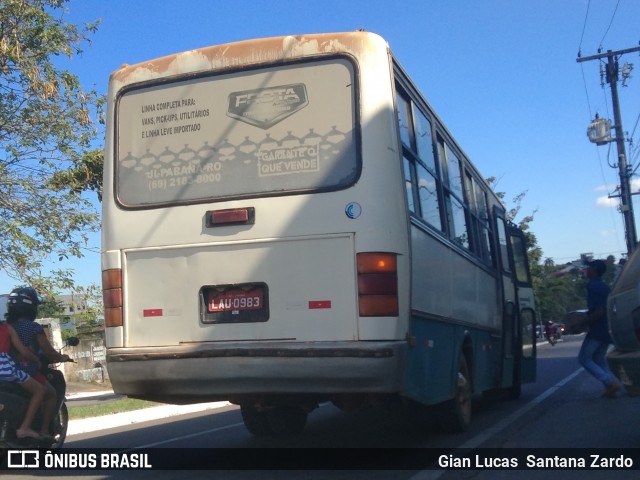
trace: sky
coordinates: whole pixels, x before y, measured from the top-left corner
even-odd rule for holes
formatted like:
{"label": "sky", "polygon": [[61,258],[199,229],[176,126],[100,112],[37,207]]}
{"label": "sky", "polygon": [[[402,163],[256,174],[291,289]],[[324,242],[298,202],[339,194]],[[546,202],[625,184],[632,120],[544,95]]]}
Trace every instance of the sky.
{"label": "sky", "polygon": [[[338,0],[315,2],[283,0],[108,0],[70,0],[66,20],[77,25],[101,19],[101,24],[82,54],[68,62],[67,68],[78,76],[84,88],[106,93],[109,74],[124,64],[132,64],[190,49],[253,38],[362,29],[381,35],[484,178],[498,177],[497,191],[505,192],[508,208],[516,195],[525,192],[520,216],[534,214],[531,228],[545,257],[561,265],[588,253],[601,258],[612,255],[619,259],[626,251],[624,226],[617,199],[607,198],[619,185],[616,147],[591,145],[585,133],[594,115],[613,120],[610,87],[600,85],[599,61],[576,62],[580,50],[584,58],[598,53],[598,49],[615,51],[637,47],[640,40],[640,0]],[[636,68],[625,87],[618,85],[623,129],[634,142],[633,149],[626,143],[627,156],[633,169],[640,163],[640,52],[623,55],[619,64],[634,63]],[[100,284],[100,235],[91,235],[84,259],[60,264],[54,260],[54,268],[74,268],[76,285]],[[9,291],[18,283],[0,271],[0,293]],[[634,176],[631,189],[640,191],[640,177]],[[637,218],[640,200],[635,196],[633,202]]]}

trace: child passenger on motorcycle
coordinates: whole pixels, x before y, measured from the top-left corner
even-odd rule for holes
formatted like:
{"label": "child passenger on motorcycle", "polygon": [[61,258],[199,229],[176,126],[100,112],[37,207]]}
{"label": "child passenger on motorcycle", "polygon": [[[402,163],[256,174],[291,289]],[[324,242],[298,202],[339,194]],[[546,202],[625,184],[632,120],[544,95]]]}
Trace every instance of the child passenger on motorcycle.
{"label": "child passenger on motorcycle", "polygon": [[[28,438],[41,439],[41,436],[31,428],[31,426],[44,397],[45,387],[16,366],[9,353],[12,348],[16,349],[23,356],[30,359],[35,362],[39,361],[38,357],[26,348],[19,339],[16,332],[11,326],[4,322],[0,322],[0,381],[5,382],[16,382],[32,395],[28,404],[25,416],[20,426],[16,431],[16,435],[18,439]],[[0,403],[0,411],[5,407]]]}
{"label": "child passenger on motorcycle", "polygon": [[[19,338],[26,347],[35,353],[42,352],[50,362],[54,363],[69,361],[69,356],[58,353],[51,345],[41,325],[35,322],[38,306],[41,302],[37,293],[32,287],[23,287],[14,290],[9,296],[7,303],[7,319],[16,331]],[[44,386],[43,414],[40,435],[45,439],[50,438],[49,427],[54,416],[57,403],[57,396],[54,388],[40,370],[40,363],[31,361],[27,359],[19,359],[18,367],[27,373]]]}

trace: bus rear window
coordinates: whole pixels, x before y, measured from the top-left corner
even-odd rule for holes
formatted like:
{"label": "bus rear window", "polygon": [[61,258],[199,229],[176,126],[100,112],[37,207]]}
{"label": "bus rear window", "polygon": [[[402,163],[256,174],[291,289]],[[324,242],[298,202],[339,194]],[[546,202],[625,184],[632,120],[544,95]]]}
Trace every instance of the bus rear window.
{"label": "bus rear window", "polygon": [[186,79],[129,89],[119,96],[116,107],[116,197],[121,206],[132,208],[146,208],[171,204],[203,202],[262,195],[275,195],[346,188],[357,180],[360,170],[354,66],[345,58],[334,58],[329,60],[316,61]]}

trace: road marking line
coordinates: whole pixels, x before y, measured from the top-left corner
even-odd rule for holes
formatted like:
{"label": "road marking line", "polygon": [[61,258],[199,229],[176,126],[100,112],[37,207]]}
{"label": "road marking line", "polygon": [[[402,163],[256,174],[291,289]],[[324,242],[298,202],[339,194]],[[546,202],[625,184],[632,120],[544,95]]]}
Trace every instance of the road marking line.
{"label": "road marking line", "polygon": [[134,450],[151,448],[168,443],[176,441],[188,439],[207,434],[221,431],[241,426],[245,426],[243,422],[233,424],[215,428],[177,437],[176,437],[158,442],[133,447],[123,451],[130,451]]}

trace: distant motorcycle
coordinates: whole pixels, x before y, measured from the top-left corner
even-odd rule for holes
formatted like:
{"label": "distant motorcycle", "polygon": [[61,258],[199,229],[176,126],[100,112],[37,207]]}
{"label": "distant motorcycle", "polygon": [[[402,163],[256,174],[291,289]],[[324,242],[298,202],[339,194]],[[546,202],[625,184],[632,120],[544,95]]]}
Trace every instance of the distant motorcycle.
{"label": "distant motorcycle", "polygon": [[[66,438],[69,416],[65,401],[66,389],[66,384],[63,373],[49,365],[45,359],[42,371],[52,385],[56,389],[57,399],[57,410],[49,429],[49,433],[53,437],[53,441],[48,441],[29,438],[17,439],[16,432],[25,414],[30,394],[17,384],[13,382],[0,382],[0,402],[4,407],[0,412],[0,448],[14,448],[18,449],[29,448],[39,448],[58,449],[62,447]],[[76,346],[79,342],[79,338],[71,337],[67,341],[65,346]],[[33,424],[38,426],[41,419],[41,415],[37,414]]]}
{"label": "distant motorcycle", "polygon": [[544,327],[544,336],[551,345],[555,345],[560,338],[560,334],[557,326],[553,321],[548,321]]}

